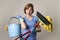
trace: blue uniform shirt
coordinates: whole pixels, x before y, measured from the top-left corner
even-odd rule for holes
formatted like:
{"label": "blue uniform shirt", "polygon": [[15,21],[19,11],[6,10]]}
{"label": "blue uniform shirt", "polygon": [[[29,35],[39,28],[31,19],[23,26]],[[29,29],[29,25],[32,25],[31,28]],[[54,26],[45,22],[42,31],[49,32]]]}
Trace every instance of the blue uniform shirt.
{"label": "blue uniform shirt", "polygon": [[[25,16],[24,19],[24,20],[27,26],[27,28],[21,32],[23,33],[27,32],[29,30],[33,31],[32,32],[30,36],[29,36],[27,40],[36,40],[36,35],[37,35],[35,31],[34,32],[35,28],[34,28],[36,23],[38,22],[38,18],[34,16],[33,15],[32,20],[28,20]],[[27,36],[25,34],[25,36],[23,38]]]}

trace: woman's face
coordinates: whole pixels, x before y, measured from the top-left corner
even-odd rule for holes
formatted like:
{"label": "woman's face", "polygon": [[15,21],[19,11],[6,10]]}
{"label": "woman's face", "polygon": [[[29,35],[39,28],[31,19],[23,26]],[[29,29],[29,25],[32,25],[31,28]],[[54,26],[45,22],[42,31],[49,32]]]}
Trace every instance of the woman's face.
{"label": "woman's face", "polygon": [[26,13],[27,15],[31,15],[32,13],[32,8],[30,6],[27,10],[26,8]]}

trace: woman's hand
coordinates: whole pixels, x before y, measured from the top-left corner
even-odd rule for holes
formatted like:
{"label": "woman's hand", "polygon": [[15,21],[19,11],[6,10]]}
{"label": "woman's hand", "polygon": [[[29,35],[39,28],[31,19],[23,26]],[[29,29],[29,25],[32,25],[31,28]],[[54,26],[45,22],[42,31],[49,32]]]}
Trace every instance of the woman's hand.
{"label": "woman's hand", "polygon": [[20,22],[22,30],[26,29],[27,26],[26,25],[23,18],[20,18]]}
{"label": "woman's hand", "polygon": [[35,29],[36,32],[41,32],[40,22],[37,22],[37,23],[35,26],[36,31]]}

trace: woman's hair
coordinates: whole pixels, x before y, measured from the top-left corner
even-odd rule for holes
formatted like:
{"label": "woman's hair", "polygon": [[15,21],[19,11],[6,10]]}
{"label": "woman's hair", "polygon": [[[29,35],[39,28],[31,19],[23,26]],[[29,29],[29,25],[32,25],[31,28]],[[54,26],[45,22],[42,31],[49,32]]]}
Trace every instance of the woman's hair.
{"label": "woman's hair", "polygon": [[32,9],[32,14],[34,12],[34,8],[33,4],[29,3],[30,4],[25,5],[24,10],[25,15],[26,13],[26,8],[27,10],[30,6]]}

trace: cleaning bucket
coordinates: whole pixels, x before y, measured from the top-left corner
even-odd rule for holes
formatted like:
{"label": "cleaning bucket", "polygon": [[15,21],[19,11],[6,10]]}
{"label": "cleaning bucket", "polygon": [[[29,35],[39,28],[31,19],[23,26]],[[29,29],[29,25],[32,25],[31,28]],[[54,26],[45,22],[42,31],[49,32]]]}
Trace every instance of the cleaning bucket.
{"label": "cleaning bucket", "polygon": [[[20,20],[19,19],[15,17],[11,17],[9,23],[8,27],[9,37],[15,37],[20,35],[21,33],[21,29]],[[14,19],[12,18],[18,19],[19,23],[18,24],[10,23],[11,19]]]}

